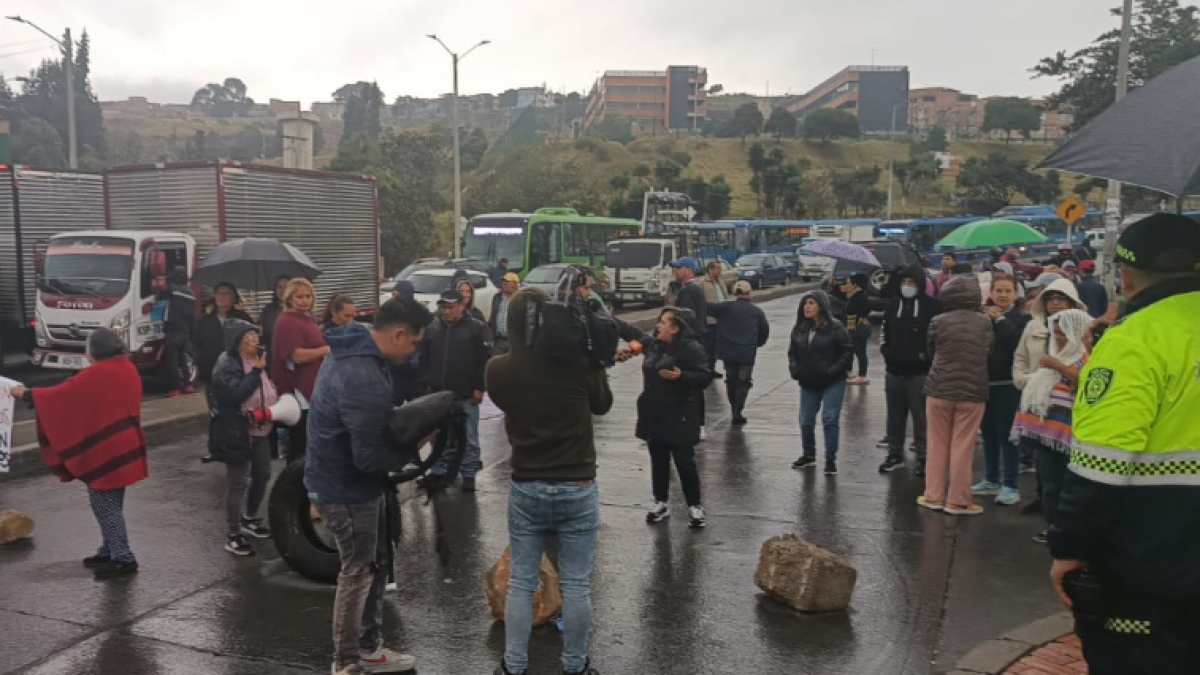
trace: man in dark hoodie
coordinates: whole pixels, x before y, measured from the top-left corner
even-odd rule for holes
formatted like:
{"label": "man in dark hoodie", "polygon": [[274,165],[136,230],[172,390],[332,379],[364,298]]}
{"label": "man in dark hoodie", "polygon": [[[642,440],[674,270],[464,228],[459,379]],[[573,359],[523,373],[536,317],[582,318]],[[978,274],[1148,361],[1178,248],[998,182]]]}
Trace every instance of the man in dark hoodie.
{"label": "man in dark hoodie", "polygon": [[896,274],[893,286],[895,293],[886,308],[880,334],[880,344],[886,367],[886,390],[888,456],[878,470],[883,474],[905,467],[904,445],[908,420],[911,415],[913,423],[913,449],[917,458],[917,476],[924,475],[926,450],[926,401],[924,389],[931,363],[927,345],[929,327],[933,317],[940,313],[940,303],[926,295],[926,275],[919,265],[914,264]]}
{"label": "man in dark hoodie", "polygon": [[355,322],[334,330],[326,335],[331,351],[321,366],[309,413],[305,485],[325,524],[335,538],[341,561],[333,613],[334,675],[407,671],[415,668],[415,658],[383,647],[381,627],[383,598],[387,577],[388,544],[382,515],[388,473],[398,469],[402,458],[385,444],[384,432],[391,410],[392,385],[388,366],[401,362],[414,353],[431,316],[417,301],[392,299],[379,308],[371,328]]}
{"label": "man in dark hoodie", "polygon": [[186,367],[187,362],[186,355],[189,348],[196,312],[196,298],[189,287],[186,268],[176,266],[169,275],[169,288],[159,297],[168,303],[164,325],[164,345],[162,353],[162,367],[169,396],[176,396],[182,393],[195,393],[191,370]]}
{"label": "man in dark hoodie", "polygon": [[509,304],[510,353],[492,358],[486,369],[487,392],[505,415],[505,427],[512,449],[512,474],[508,517],[512,562],[505,621],[507,651],[496,675],[519,675],[528,672],[528,646],[532,622],[531,600],[537,584],[545,535],[553,533],[557,538],[560,582],[563,598],[564,638],[562,660],[564,674],[595,674],[588,661],[588,637],[591,621],[590,584],[600,512],[596,473],[596,453],[593,437],[593,415],[606,415],[614,401],[605,370],[588,362],[581,349],[578,360],[557,360],[528,346],[527,315],[531,302],[549,297],[538,289],[526,289],[514,295]]}

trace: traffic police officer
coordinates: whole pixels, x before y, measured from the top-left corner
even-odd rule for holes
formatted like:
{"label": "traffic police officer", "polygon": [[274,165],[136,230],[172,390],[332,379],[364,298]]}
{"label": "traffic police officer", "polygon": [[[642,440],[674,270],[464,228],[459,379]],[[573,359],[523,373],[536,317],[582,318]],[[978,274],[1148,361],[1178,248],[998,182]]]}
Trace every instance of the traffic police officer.
{"label": "traffic police officer", "polygon": [[1075,625],[1092,675],[1200,673],[1200,224],[1180,215],[1157,213],[1130,226],[1119,238],[1116,260],[1128,305],[1122,318],[1104,334],[1083,371],[1073,417],[1074,440],[1070,468],[1049,537],[1053,563],[1051,577],[1057,594],[1069,608],[1073,604],[1062,583],[1067,572],[1086,569],[1098,585],[1099,609],[1086,619],[1080,601]]}

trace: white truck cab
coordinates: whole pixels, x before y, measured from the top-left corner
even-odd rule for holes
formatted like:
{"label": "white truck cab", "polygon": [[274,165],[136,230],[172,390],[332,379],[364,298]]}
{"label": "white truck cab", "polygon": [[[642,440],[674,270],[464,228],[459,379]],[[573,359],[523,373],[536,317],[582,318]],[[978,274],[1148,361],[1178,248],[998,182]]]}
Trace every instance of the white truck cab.
{"label": "white truck cab", "polygon": [[33,365],[54,369],[77,370],[86,367],[85,347],[88,335],[97,328],[110,328],[124,337],[132,361],[141,371],[158,367],[164,339],[163,311],[158,295],[167,288],[167,272],[177,267],[186,268],[190,279],[196,259],[196,244],[192,237],[177,233],[152,231],[89,230],[57,235],[51,238],[39,258],[36,303],[36,347],[33,354]]}
{"label": "white truck cab", "polygon": [[621,307],[625,302],[665,303],[670,284],[674,278],[669,263],[677,258],[679,249],[675,241],[670,239],[654,239],[627,238],[607,242],[604,266],[611,289],[614,307]]}

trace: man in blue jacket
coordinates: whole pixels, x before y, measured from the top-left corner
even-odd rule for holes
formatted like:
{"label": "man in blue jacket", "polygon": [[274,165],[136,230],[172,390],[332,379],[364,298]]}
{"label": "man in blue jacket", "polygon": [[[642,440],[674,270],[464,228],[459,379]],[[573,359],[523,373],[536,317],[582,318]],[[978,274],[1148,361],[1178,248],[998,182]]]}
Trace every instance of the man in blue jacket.
{"label": "man in blue jacket", "polygon": [[710,327],[716,330],[715,345],[716,357],[724,361],[726,369],[726,383],[727,395],[733,414],[732,421],[733,425],[743,425],[748,421],[742,414],[749,391],[753,387],[752,377],[757,350],[765,344],[769,336],[769,325],[764,312],[750,301],[751,289],[749,282],[742,280],[733,285],[735,300],[707,305],[708,316],[717,318],[719,322]]}
{"label": "man in blue jacket", "polygon": [[392,384],[389,367],[402,362],[415,352],[432,315],[413,299],[391,299],[380,308],[370,329],[354,322],[325,334],[331,349],[320,370],[309,413],[305,483],[309,495],[336,542],[341,562],[333,613],[334,675],[404,672],[415,668],[415,658],[383,647],[381,628],[383,598],[387,576],[388,545],[382,516],[388,471],[397,470],[403,459],[384,443],[384,430],[391,412]]}

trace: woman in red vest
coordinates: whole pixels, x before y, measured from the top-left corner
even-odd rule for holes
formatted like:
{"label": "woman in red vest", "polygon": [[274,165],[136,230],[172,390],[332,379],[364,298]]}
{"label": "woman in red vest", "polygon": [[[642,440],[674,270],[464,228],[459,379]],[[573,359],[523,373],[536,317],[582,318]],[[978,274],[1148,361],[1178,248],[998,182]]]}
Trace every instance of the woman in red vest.
{"label": "woman in red vest", "polygon": [[91,365],[60,385],[34,390],[20,387],[10,390],[11,394],[37,409],[37,431],[43,457],[49,469],[64,482],[78,480],[86,484],[92,509],[102,532],[103,542],[96,554],[83,559],[84,566],[94,570],[95,579],[101,580],[136,573],[139,565],[129,546],[123,508],[126,488],[148,477],[148,468],[144,434],[140,422],[142,384],[136,369],[127,358],[123,338],[109,329],[97,329],[88,336],[87,356]]}

